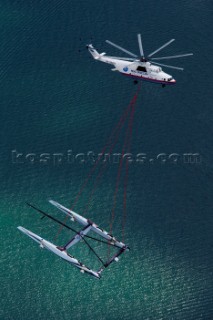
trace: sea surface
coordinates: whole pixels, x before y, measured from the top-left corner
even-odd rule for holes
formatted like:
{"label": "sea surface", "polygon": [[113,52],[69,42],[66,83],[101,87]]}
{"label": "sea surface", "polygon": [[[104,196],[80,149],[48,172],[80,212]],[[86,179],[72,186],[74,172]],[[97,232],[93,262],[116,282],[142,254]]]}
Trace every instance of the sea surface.
{"label": "sea surface", "polygon": [[[213,304],[212,271],[213,259],[212,248],[213,140],[213,118],[212,91],[213,75],[212,58],[213,46],[212,37],[213,5],[211,0],[106,1],[76,0],[5,0],[0,2],[0,82],[1,86],[0,121],[0,205],[1,281],[0,320],[95,320],[188,320],[213,320]],[[132,80],[110,70],[111,66],[94,61],[85,48],[86,44],[91,43],[100,51],[115,56],[126,56],[104,42],[110,40],[138,54],[137,33],[141,33],[146,55],[174,37],[175,42],[156,55],[161,56],[193,52],[193,57],[164,61],[169,64],[186,68],[183,72],[165,68],[178,81],[175,86],[163,88],[159,85],[143,82],[135,106],[135,116],[132,131],[131,152],[134,158],[139,152],[145,154],[144,162],[134,160],[129,166],[127,197],[127,214],[124,222],[123,195],[123,179],[118,187],[112,230],[114,235],[128,244],[132,250],[122,255],[119,262],[113,264],[103,272],[101,280],[84,275],[46,250],[41,250],[36,243],[19,232],[16,226],[20,225],[53,242],[62,245],[74,234],[65,229],[58,233],[59,227],[52,221],[41,217],[24,203],[31,202],[61,220],[65,217],[47,202],[51,198],[70,208],[92,167],[91,161],[81,161],[90,150],[96,155],[100,152],[138,88]],[[74,209],[90,218],[106,230],[110,229],[115,186],[119,165],[111,161],[93,196],[90,206],[86,209],[94,181],[93,174]],[[82,243],[69,252],[92,267],[97,264],[95,256]],[[124,128],[113,151],[121,153],[125,134]],[[107,247],[101,248],[95,243],[94,248],[108,256]],[[187,160],[186,153],[198,154],[196,160]]]}

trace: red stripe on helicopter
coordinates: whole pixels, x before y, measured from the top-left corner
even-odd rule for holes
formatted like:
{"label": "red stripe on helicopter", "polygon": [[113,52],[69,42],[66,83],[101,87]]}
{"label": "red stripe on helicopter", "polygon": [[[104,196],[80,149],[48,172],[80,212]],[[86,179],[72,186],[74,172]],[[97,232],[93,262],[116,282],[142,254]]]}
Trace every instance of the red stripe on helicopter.
{"label": "red stripe on helicopter", "polygon": [[161,84],[173,85],[176,84],[176,81],[165,81],[153,79],[148,78],[141,76],[134,75],[121,72],[123,75],[128,76],[135,78],[138,78],[142,80],[153,82]]}

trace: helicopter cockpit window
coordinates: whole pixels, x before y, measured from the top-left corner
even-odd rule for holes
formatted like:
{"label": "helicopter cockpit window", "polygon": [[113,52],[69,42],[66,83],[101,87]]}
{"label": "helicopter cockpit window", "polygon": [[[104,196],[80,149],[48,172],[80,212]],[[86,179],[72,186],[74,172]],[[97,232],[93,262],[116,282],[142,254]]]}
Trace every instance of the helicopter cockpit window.
{"label": "helicopter cockpit window", "polygon": [[146,68],[141,66],[138,66],[137,69],[137,71],[140,71],[147,72]]}

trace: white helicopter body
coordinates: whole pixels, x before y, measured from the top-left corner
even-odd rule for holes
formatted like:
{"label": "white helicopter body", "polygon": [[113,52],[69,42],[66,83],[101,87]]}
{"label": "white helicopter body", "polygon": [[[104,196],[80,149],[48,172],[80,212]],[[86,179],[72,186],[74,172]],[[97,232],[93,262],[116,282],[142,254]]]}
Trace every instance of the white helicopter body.
{"label": "white helicopter body", "polygon": [[169,74],[163,71],[160,66],[164,66],[170,68],[179,70],[183,70],[183,68],[162,64],[151,60],[170,59],[184,57],[194,55],[191,53],[178,55],[166,57],[152,58],[151,57],[174,41],[176,39],[172,39],[168,42],[147,56],[147,58],[144,57],[144,53],[142,45],[141,35],[138,33],[138,40],[140,53],[140,57],[108,40],[106,40],[107,43],[126,53],[133,58],[127,58],[107,56],[105,52],[100,53],[94,48],[92,44],[87,45],[88,50],[93,57],[95,59],[99,61],[113,65],[114,67],[111,71],[117,71],[124,75],[134,78],[136,80],[143,80],[151,82],[160,84],[164,87],[166,85],[172,85],[176,83],[176,80]]}
{"label": "white helicopter body", "polygon": [[140,62],[140,60],[133,61],[133,62],[125,60],[118,59],[108,56],[104,53],[99,54],[95,48],[94,48],[91,43],[88,47],[89,52],[90,52],[94,59],[99,60],[99,61],[113,65],[115,67],[111,70],[114,71],[118,71],[124,75],[132,77],[138,80],[144,80],[162,84],[171,85],[176,83],[176,80],[170,75],[164,72],[161,67],[154,65],[149,62]]}

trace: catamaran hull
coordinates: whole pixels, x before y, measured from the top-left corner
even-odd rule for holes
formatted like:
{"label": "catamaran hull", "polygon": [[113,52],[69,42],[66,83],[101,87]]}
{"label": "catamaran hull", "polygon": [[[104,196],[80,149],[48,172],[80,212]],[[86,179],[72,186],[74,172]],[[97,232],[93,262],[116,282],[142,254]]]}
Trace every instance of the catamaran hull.
{"label": "catamaran hull", "polygon": [[91,225],[91,230],[99,235],[104,238],[111,243],[122,249],[124,248],[126,249],[124,250],[129,249],[124,243],[119,241],[114,237],[106,231],[100,228],[100,227],[90,220],[85,218],[82,216],[67,208],[57,202],[53,200],[49,200],[49,202],[67,215],[72,219],[73,219],[78,222],[84,226]]}
{"label": "catamaran hull", "polygon": [[[28,204],[29,206],[33,208],[40,213],[45,217],[46,216],[58,223],[62,225],[76,233],[64,246],[58,246],[46,240],[34,233],[20,226],[17,228],[22,232],[32,239],[40,245],[40,247],[45,248],[58,256],[62,259],[79,269],[82,273],[86,273],[96,278],[96,279],[100,279],[102,271],[109,266],[112,262],[117,261],[119,256],[124,252],[130,248],[122,242],[118,241],[116,238],[106,231],[101,228],[89,219],[87,219],[82,216],[63,206],[54,200],[50,200],[50,203],[56,207],[67,215],[73,220],[78,222],[84,226],[83,230],[77,231],[48,214],[32,205]],[[83,239],[85,243],[96,256],[102,264],[102,266],[99,270],[95,271],[87,267],[74,257],[70,255],[67,251],[72,246],[76,244]],[[102,260],[96,252],[90,245],[85,238],[86,237],[113,246],[119,249],[117,253],[116,253],[110,258],[106,262]],[[101,236],[105,241],[95,238],[86,235],[90,230]]]}
{"label": "catamaran hull", "polygon": [[90,269],[84,265],[78,260],[72,256],[67,253],[67,251],[42,238],[29,230],[26,229],[20,226],[19,225],[18,229],[35,241],[38,243],[39,243],[40,247],[45,248],[48,250],[52,252],[64,260],[73,265],[81,270],[81,272],[85,272],[95,277],[96,278],[100,279],[100,277],[101,277],[99,273],[94,271]]}

